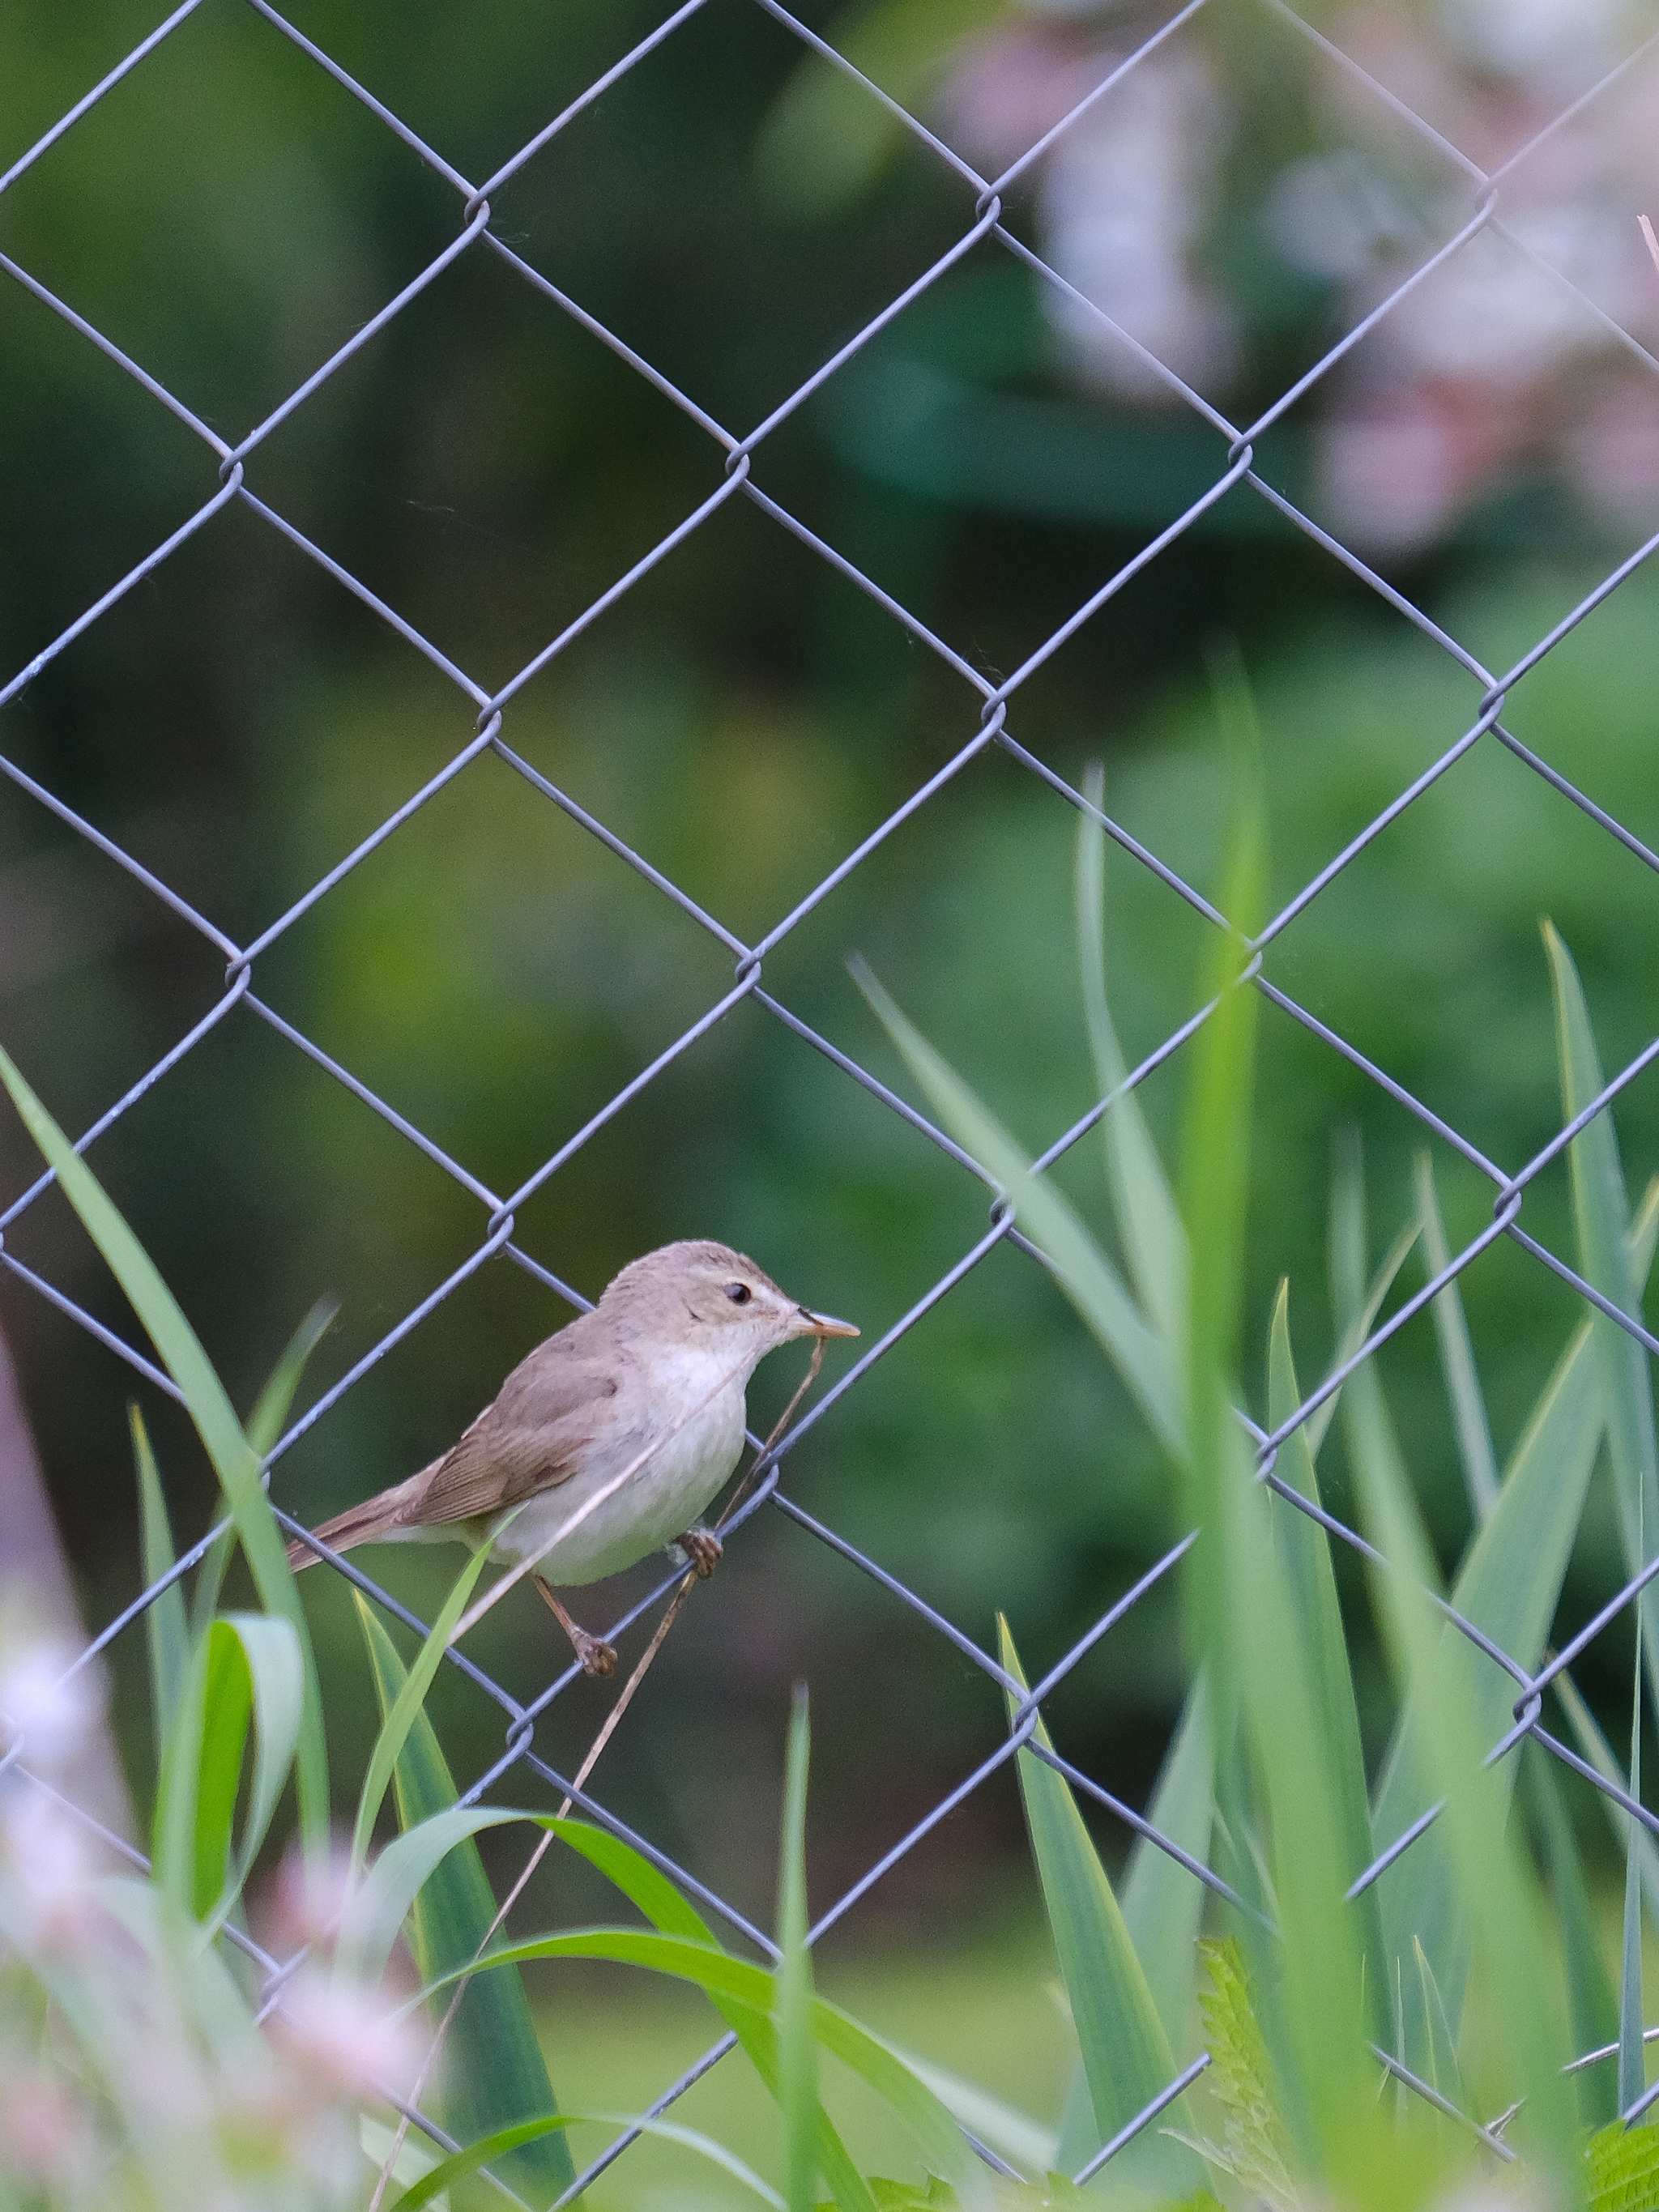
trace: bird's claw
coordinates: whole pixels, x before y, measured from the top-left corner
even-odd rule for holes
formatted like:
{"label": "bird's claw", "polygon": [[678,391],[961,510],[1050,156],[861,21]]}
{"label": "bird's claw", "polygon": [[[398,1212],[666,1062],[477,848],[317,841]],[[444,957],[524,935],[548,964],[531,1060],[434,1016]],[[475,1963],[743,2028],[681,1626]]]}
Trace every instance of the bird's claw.
{"label": "bird's claw", "polygon": [[708,1579],[723,1555],[723,1547],[719,1538],[710,1531],[692,1528],[674,1539],[675,1547],[682,1553],[699,1579]]}
{"label": "bird's claw", "polygon": [[613,1673],[617,1661],[616,1649],[604,1639],[579,1628],[573,1628],[570,1632],[576,1655],[585,1673],[592,1677],[608,1677]]}

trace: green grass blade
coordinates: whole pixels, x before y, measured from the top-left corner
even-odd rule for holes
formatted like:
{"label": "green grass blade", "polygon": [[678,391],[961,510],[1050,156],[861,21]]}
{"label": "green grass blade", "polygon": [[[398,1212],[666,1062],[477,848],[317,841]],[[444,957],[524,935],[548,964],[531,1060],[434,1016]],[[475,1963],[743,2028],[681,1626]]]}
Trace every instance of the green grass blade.
{"label": "green grass blade", "polygon": [[[1101,1128],[1109,1180],[1120,1237],[1140,1304],[1161,1339],[1177,1372],[1184,1360],[1188,1269],[1186,1233],[1174,1194],[1133,1091],[1120,1097],[1102,1120]],[[1106,1097],[1123,1085],[1127,1071],[1109,1011],[1105,985],[1103,830],[1093,815],[1079,815],[1076,866],[1076,921],[1086,1024],[1100,1095]],[[1084,775],[1084,796],[1096,808],[1103,805],[1103,770],[1093,763]]]}
{"label": "green grass blade", "polygon": [[[1480,1762],[1490,1744],[1449,1665],[1455,1654],[1428,1595],[1436,1584],[1433,1562],[1389,1425],[1375,1372],[1367,1366],[1349,1383],[1346,1416],[1366,1533],[1389,1565],[1373,1577],[1377,1608],[1396,1676],[1414,1718],[1414,1739],[1426,1784],[1445,1806],[1433,1829],[1403,1855],[1407,1864],[1431,1837],[1439,1839],[1446,1866],[1449,1910],[1472,1936],[1487,1982],[1486,2023],[1503,2075],[1486,2093],[1500,2101],[1525,2099],[1516,2128],[1549,2185],[1571,2191],[1577,2154],[1571,2091],[1559,2070],[1567,2057],[1540,1900],[1505,1826],[1514,1761],[1485,1771]],[[1446,1981],[1437,1967],[1436,1978],[1443,1997]],[[1447,1997],[1454,2028],[1458,2014]]]}
{"label": "green grass blade", "polygon": [[[1295,2063],[1285,2087],[1287,2120],[1310,2178],[1362,2205],[1376,2201],[1375,2068],[1365,2050],[1364,1990],[1354,1917],[1343,1902],[1345,1853],[1339,1809],[1323,1756],[1309,1626],[1294,1599],[1278,1534],[1280,1516],[1293,1511],[1259,1485],[1232,1407],[1240,1344],[1257,994],[1238,981],[1244,948],[1218,936],[1201,994],[1217,1005],[1194,1041],[1183,1127],[1182,1189],[1191,1256],[1189,1508],[1202,1532],[1191,1584],[1212,1686],[1232,1685],[1259,1790],[1280,1932],[1282,2048]],[[1242,676],[1218,688],[1239,765],[1239,786],[1219,905],[1245,933],[1255,926],[1263,869],[1253,717]],[[1220,1716],[1217,1740],[1226,1744],[1230,1729]]]}
{"label": "green grass blade", "polygon": [[[1647,1352],[1627,1332],[1599,1310],[1589,1316],[1591,1335],[1602,1378],[1613,1485],[1629,1572],[1638,1574],[1659,1542],[1659,1457]],[[1568,1160],[1582,1273],[1620,1311],[1640,1320],[1640,1304],[1628,1245],[1629,1207],[1610,1109],[1603,1109],[1571,1142]],[[1579,979],[1569,951],[1547,922],[1544,930],[1554,994],[1564,1117],[1572,1120],[1603,1087],[1601,1066]],[[1641,1598],[1650,1681],[1659,1697],[1659,1598],[1650,1585]]]}
{"label": "green grass blade", "polygon": [[368,1984],[383,1976],[399,1933],[423,1887],[451,1851],[483,1831],[532,1818],[516,1811],[454,1805],[430,1813],[385,1846],[353,1892],[341,1918],[336,1955],[337,1966],[342,1977]]}
{"label": "green grass blade", "polygon": [[[538,1937],[492,1950],[486,1958],[486,1982],[497,1968],[542,1960],[594,1959],[640,1966],[694,1984],[721,2010],[731,2005],[771,2019],[777,1999],[774,1974],[713,1946],[647,1930],[588,1929]],[[955,2186],[969,2212],[991,2212],[993,2201],[987,2171],[972,2152],[945,2105],[887,2047],[839,2008],[817,1996],[812,1999],[811,2028],[817,2045],[849,2068],[896,2112],[915,2138],[927,2165]],[[422,1996],[433,1998],[466,1970],[459,1967],[430,1982]]]}
{"label": "green grass blade", "polygon": [[[1184,1380],[1188,1524],[1218,1534],[1225,1528],[1224,1468],[1231,1464],[1231,1395],[1237,1380],[1258,994],[1238,981],[1247,963],[1246,944],[1260,907],[1264,866],[1257,732],[1242,672],[1216,688],[1238,792],[1230,823],[1218,903],[1238,934],[1217,933],[1206,957],[1197,995],[1214,1009],[1187,1048],[1189,1073],[1183,1107],[1180,1188],[1190,1258],[1188,1370]],[[1192,1555],[1188,1584],[1200,1649],[1219,1658],[1209,1678],[1218,1697],[1233,1680],[1224,1545],[1201,1541]],[[1219,1715],[1218,1739],[1229,1734],[1226,1715]]]}
{"label": "green grass blade", "polygon": [[[1420,1235],[1418,1223],[1407,1223],[1379,1264],[1364,1295],[1340,1329],[1338,1344],[1333,1362],[1333,1370],[1352,1358],[1367,1338],[1390,1288]],[[1303,1425],[1309,1452],[1316,1460],[1340,1402],[1340,1388],[1322,1401]]]}
{"label": "green grass blade", "polygon": [[[1575,1333],[1538,1401],[1510,1461],[1496,1504],[1466,1552],[1450,1595],[1459,1611],[1528,1669],[1539,1664],[1560,1594],[1603,1431],[1603,1399],[1587,1324]],[[1392,2043],[1407,2063],[1435,2079],[1440,2006],[1455,2036],[1461,2018],[1467,1966],[1466,1932],[1446,1841],[1432,1829],[1411,1847],[1376,1884],[1390,1990],[1405,2003]],[[1455,1699],[1487,1749],[1509,1729],[1515,1690],[1512,1677],[1481,1656],[1455,1627],[1441,1630],[1441,1672],[1431,1698]],[[1372,1834],[1378,1852],[1401,1834],[1440,1794],[1426,1771],[1420,1736],[1424,1717],[1409,1697],[1373,1797]],[[1340,1155],[1333,1205],[1333,1288],[1339,1316],[1358,1297],[1364,1243],[1363,1183],[1357,1156]],[[1355,1385],[1364,1383],[1368,1429],[1384,1439],[1379,1449],[1395,1451],[1374,1370],[1368,1368],[1347,1384],[1344,1418],[1352,1411]],[[1436,2007],[1425,2012],[1414,2000],[1422,1979],[1419,1948],[1436,1992]],[[1500,1793],[1513,1788],[1514,1761],[1498,1770]]]}
{"label": "green grass blade", "polygon": [[[1120,1896],[1123,1921],[1172,2051],[1182,2047],[1190,2021],[1198,1963],[1196,1943],[1205,1905],[1205,1887],[1169,1854],[1145,1837],[1138,1837],[1127,1863]],[[1204,1676],[1195,1677],[1146,1813],[1151,1825],[1200,1863],[1207,1864],[1213,1816],[1215,1762],[1211,1702]]]}
{"label": "green grass blade", "polygon": [[1067,1200],[1045,1177],[1033,1176],[1024,1154],[991,1113],[903,1015],[862,963],[854,963],[854,975],[949,1133],[1009,1195],[1021,1226],[1043,1248],[1064,1289],[1115,1364],[1125,1386],[1164,1447],[1178,1455],[1184,1448],[1176,1377],[1164,1345],[1136,1305],[1115,1267],[1100,1249]]}
{"label": "green grass blade", "polygon": [[[1314,1696],[1320,1753],[1338,1832],[1345,1888],[1364,1869],[1372,1856],[1370,1810],[1360,1730],[1347,1645],[1327,1532],[1317,1522],[1293,1509],[1275,1514],[1274,1540],[1283,1562],[1291,1599],[1307,1652],[1307,1669]],[[1277,1430],[1302,1401],[1288,1328],[1288,1284],[1281,1283],[1270,1323],[1267,1388],[1269,1427]],[[1387,1984],[1381,1918],[1374,1893],[1367,1891],[1355,1906],[1371,2034],[1378,2034]],[[1304,1424],[1287,1437],[1279,1454],[1276,1472],[1314,1505],[1321,1503],[1316,1466]]]}
{"label": "green grass blade", "polygon": [[[1569,1674],[1557,1675],[1552,1685],[1565,1711],[1580,1753],[1604,1780],[1628,1792],[1628,1778],[1614,1756],[1606,1737]],[[1659,1923],[1659,1847],[1644,1825],[1635,1825],[1634,1840],[1649,1915]],[[1626,1851],[1631,1848],[1632,1832],[1627,1815],[1617,1803],[1599,1790],[1594,1793],[1603,1808],[1618,1849]],[[1616,2030],[1610,2030],[1598,2039],[1601,2042],[1614,2041]],[[1581,2049],[1598,2047],[1597,2044],[1580,2045]]]}
{"label": "green grass blade", "polygon": [[[319,1301],[299,1325],[262,1391],[246,1425],[250,1446],[262,1461],[278,1440],[307,1361],[338,1312],[337,1302],[325,1298]],[[234,1531],[227,1531],[208,1551],[198,1571],[192,1598],[193,1632],[201,1634],[216,1610],[234,1546]]]}
{"label": "green grass blade", "polygon": [[816,2046],[812,2029],[813,1987],[805,1863],[805,1809],[810,1735],[806,1694],[803,1686],[795,1691],[788,1739],[779,1876],[779,1961],[776,1972],[775,2014],[779,2049],[780,2102],[786,2138],[786,2194],[789,2212],[813,2212],[819,2112]]}
{"label": "green grass blade", "polygon": [[225,1893],[231,1851],[234,1815],[252,1707],[252,1680],[241,1641],[228,1623],[216,1623],[194,1652],[162,1764],[155,1809],[153,1857],[158,1884],[164,1896],[198,1921],[206,1921]]}
{"label": "green grass blade", "polygon": [[61,1188],[125,1291],[163,1364],[178,1385],[223,1489],[263,1604],[270,1613],[289,1620],[297,1637],[305,1674],[307,1696],[297,1759],[301,1830],[313,1849],[325,1843],[329,1818],[329,1794],[319,1684],[297,1592],[260,1479],[259,1464],[200,1342],[153,1264],[106,1194],[6,1054],[0,1050],[0,1077],[37,1146],[57,1174]]}
{"label": "green grass blade", "polygon": [[[1634,1831],[1642,1824],[1626,1814],[1627,1830],[1620,2002],[1618,2097],[1620,2112],[1628,2112],[1639,2099],[1645,2086],[1645,2053],[1644,2038],[1642,1932],[1640,1864]],[[1641,1802],[1642,1620],[1638,1612],[1636,1627],[1629,1795]]]}
{"label": "green grass blade", "polygon": [[[454,1628],[490,1555],[487,1544],[472,1553],[462,1568],[384,1720],[368,1763],[360,1796],[351,1846],[350,1866],[355,1877],[365,1863],[376,1819],[410,1734],[421,1711]],[[360,1592],[355,1594],[361,1615],[367,1611]]]}
{"label": "green grass blade", "polygon": [[232,1892],[223,1908],[228,1911],[246,1881],[267,1834],[296,1755],[303,1719],[304,1674],[301,1656],[289,1622],[265,1615],[234,1613],[224,1619],[241,1648],[252,1692],[255,1746],[253,1773],[234,1871]]}
{"label": "green grass blade", "polygon": [[[556,2112],[558,2109],[521,1981],[517,1972],[483,1974],[468,1988],[449,2032],[442,2107],[449,2130],[464,2143],[507,2125]],[[410,1947],[423,1979],[465,1972],[494,1919],[496,1904],[475,1843],[469,1838],[444,1856],[416,1895],[407,1922]],[[393,1771],[393,1786],[401,1827],[406,1832],[454,1807],[456,1790],[429,1720],[422,1708],[414,1717]],[[563,2136],[554,2135],[509,2154],[501,2177],[535,2203],[545,2204],[574,2178]],[[383,1717],[391,1713],[406,1678],[401,1660],[386,1630],[360,1598],[357,1606]]]}
{"label": "green grass blade", "polygon": [[[214,1623],[193,1651],[162,1765],[154,1824],[156,1876],[163,1893],[210,1930],[217,1929],[236,1902],[265,1835],[295,1759],[303,1703],[303,1672],[293,1633],[287,1622],[264,1615],[238,1614]],[[255,1736],[255,1761],[240,1847],[234,1849],[234,1820],[251,1726]]]}
{"label": "green grass blade", "polygon": [[[1617,2044],[1620,2033],[1619,2003],[1602,1956],[1601,1937],[1573,1825],[1565,1805],[1553,1756],[1531,1743],[1523,1750],[1523,1773],[1553,1899],[1565,1974],[1571,2045],[1576,2056]],[[1581,2121],[1596,2128],[1615,2118],[1618,2108],[1616,2068],[1604,2063],[1582,2069],[1575,2075]],[[1627,1817],[1607,1800],[1601,1800],[1621,1826]]]}
{"label": "green grass blade", "polygon": [[[144,1613],[149,1650],[155,1747],[158,1769],[182,1692],[190,1656],[191,1638],[181,1589],[175,1580],[151,1603]],[[168,1514],[155,1457],[140,1408],[136,1402],[129,1404],[129,1419],[139,1487],[143,1569],[146,1585],[154,1585],[171,1571],[176,1557]]]}
{"label": "green grass blade", "polygon": [[338,1314],[338,1301],[326,1297],[317,1301],[298,1326],[262,1389],[246,1425],[249,1443],[262,1458],[277,1443],[307,1364]]}
{"label": "green grass blade", "polygon": [[432,2166],[417,2182],[392,2202],[387,2212],[419,2212],[449,2188],[512,2150],[573,2125],[586,2124],[612,2125],[675,2143],[709,2160],[775,2212],[786,2212],[784,2199],[732,2153],[708,2136],[672,2122],[617,2113],[568,2113],[550,2116],[499,2131]]}
{"label": "green grass blade", "polygon": [[[1179,2069],[1115,1893],[1065,1778],[1027,1748],[1021,1748],[1016,1759],[1032,1852],[1089,2088],[1098,2145],[1107,2142],[1166,2087]],[[1122,2154],[1125,2171],[1141,2185],[1171,2195],[1189,2192],[1204,2179],[1198,2160],[1184,2147],[1151,2131]],[[1026,1681],[1007,1624],[999,1616],[1000,1656],[1004,1668],[1024,1688]],[[1033,1741],[1051,1748],[1047,1733],[1039,1722]],[[1012,1692],[1007,1694],[1011,1721],[1019,1702]]]}
{"label": "green grass blade", "polygon": [[[1475,1523],[1484,1522],[1498,1503],[1499,1480],[1491,1431],[1459,1289],[1455,1279],[1432,1300],[1432,1310],[1441,1366],[1452,1411],[1459,1456]],[[1425,1151],[1415,1155],[1413,1168],[1419,1218],[1423,1235],[1426,1279],[1431,1280],[1449,1265],[1450,1255],[1437,1201],[1431,1156]]]}
{"label": "green grass blade", "polygon": [[[1171,1856],[1144,1837],[1137,1837],[1126,1865],[1119,1897],[1125,1926],[1172,2052],[1188,2047],[1198,1966],[1197,1942],[1206,1900],[1204,1887]],[[1213,1723],[1205,1678],[1200,1674],[1194,1681],[1145,1814],[1152,1826],[1201,1863],[1209,1863],[1216,1784]],[[1067,2175],[1079,2170],[1102,2145],[1086,2076],[1079,2058],[1067,2089],[1053,2167]]]}
{"label": "green grass blade", "polygon": [[[695,1909],[655,1867],[621,1840],[582,1822],[551,1820],[544,1823],[621,1889],[659,1932],[688,1937],[716,1948],[715,1939]],[[781,2083],[777,2033],[770,2014],[708,1995],[735,2035],[769,2094],[781,2103]],[[819,2105],[817,2162],[841,2212],[876,2212],[874,2198],[829,2118]]]}

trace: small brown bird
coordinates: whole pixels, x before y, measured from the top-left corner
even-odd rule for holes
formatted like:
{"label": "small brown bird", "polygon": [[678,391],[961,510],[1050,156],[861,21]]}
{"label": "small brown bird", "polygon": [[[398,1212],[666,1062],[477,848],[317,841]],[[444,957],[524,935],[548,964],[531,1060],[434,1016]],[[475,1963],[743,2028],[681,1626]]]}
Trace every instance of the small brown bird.
{"label": "small brown bird", "polygon": [[[718,1537],[695,1524],[735,1468],[744,1443],[746,1381],[763,1356],[798,1337],[856,1337],[854,1325],[812,1312],[787,1297],[750,1259],[716,1242],[673,1243],[631,1262],[615,1277],[593,1310],[574,1320],[529,1353],[452,1449],[422,1471],[321,1525],[316,1535],[337,1552],[369,1542],[461,1540],[507,1565],[537,1559],[536,1585],[568,1632],[586,1672],[608,1675],[616,1662],[613,1647],[577,1626],[553,1591],[615,1574],[659,1547],[677,1547],[705,1578],[722,1554]],[[303,1538],[288,1545],[289,1563],[298,1571],[319,1557]]]}

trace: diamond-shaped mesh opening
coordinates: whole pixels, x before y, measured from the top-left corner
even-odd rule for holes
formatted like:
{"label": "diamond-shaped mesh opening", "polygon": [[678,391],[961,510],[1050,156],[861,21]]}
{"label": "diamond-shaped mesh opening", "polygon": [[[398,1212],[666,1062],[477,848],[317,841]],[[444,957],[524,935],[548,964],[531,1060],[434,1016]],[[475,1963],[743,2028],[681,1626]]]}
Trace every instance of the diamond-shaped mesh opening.
{"label": "diamond-shaped mesh opening", "polygon": [[[1640,10],[1574,33],[1468,8],[1436,29],[1419,13],[1317,28],[1285,7],[943,26],[927,40],[737,3],[463,39],[434,13],[419,39],[260,5],[185,9],[149,49],[43,40],[0,184],[15,581],[1,617],[0,986],[7,1035],[167,1272],[245,1404],[298,1314],[327,1285],[343,1316],[272,1455],[272,1498],[309,1521],[426,1460],[628,1255],[676,1235],[722,1233],[864,1329],[696,1601],[585,1804],[751,1936],[769,1923],[779,1686],[821,1684],[819,1802],[857,1808],[824,1824],[813,1867],[830,1984],[858,1963],[856,1931],[916,1915],[961,1928],[1019,1849],[1006,1689],[991,1653],[1007,1614],[1079,1802],[1110,1858],[1145,1804],[1182,1678],[1173,1484],[1041,1258],[913,1091],[843,968],[860,951],[1079,1208],[1099,1210],[1097,1075],[1082,1037],[1070,857],[1091,762],[1104,756],[1108,985],[1156,1135],[1172,1151],[1227,806],[1202,643],[1227,625],[1261,647],[1262,778],[1273,844],[1250,1286],[1255,1343],[1283,1268],[1304,1395],[1329,1393],[1318,1264],[1331,1123],[1363,1127],[1376,1226],[1366,1250],[1419,1205],[1431,1160],[1446,1249],[1419,1251],[1340,1357],[1376,1355],[1436,1540],[1455,1559],[1469,1500],[1442,1407],[1425,1283],[1458,1271],[1500,1462],[1593,1308],[1654,1349],[1584,1276],[1561,1124],[1541,918],[1584,974],[1633,1192],[1655,1152],[1651,588],[1659,283],[1632,219],[1650,182],[1655,64]],[[181,1535],[213,1508],[165,1386],[59,1195],[2,1133],[4,1310],[38,1399],[66,1520],[101,1530],[80,1560],[125,1738],[143,1739],[137,1580],[118,1401],[136,1389],[152,1418]],[[556,1805],[604,1701],[568,1662],[552,1622],[503,1607],[442,1674],[431,1708],[464,1793]],[[1506,1755],[1556,1776],[1572,1818],[1594,1823],[1620,1788],[1592,1759],[1574,1692],[1532,1696],[1550,1635],[1593,1698],[1617,1701],[1633,1644],[1629,1544],[1598,1505],[1525,1656],[1487,1654],[1505,1678]],[[584,1610],[631,1663],[673,1578],[641,1565]],[[404,1629],[431,1618],[447,1577],[419,1553],[354,1578]],[[1243,1407],[1280,1513],[1313,1407]],[[1537,574],[1448,592],[1422,555],[1543,549]],[[1352,1470],[1327,1484],[1343,1601],[1363,1640]],[[310,1577],[328,1668],[347,1668],[356,1628],[343,1580]],[[340,1698],[338,1753],[359,1767],[373,1735],[368,1692]],[[1362,1723],[1380,1755],[1392,1703],[1365,1675]],[[792,1386],[768,1370],[750,1405],[763,1431]]]}

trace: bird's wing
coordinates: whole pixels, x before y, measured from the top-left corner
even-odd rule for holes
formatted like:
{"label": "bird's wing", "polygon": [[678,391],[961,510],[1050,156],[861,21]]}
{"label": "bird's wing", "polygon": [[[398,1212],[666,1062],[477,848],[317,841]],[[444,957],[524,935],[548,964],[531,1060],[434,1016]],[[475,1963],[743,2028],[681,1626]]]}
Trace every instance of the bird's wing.
{"label": "bird's wing", "polygon": [[509,1377],[497,1400],[474,1420],[449,1453],[436,1462],[421,1494],[404,1517],[410,1525],[429,1526],[471,1519],[505,1510],[542,1491],[563,1484],[576,1472],[594,1436],[595,1425],[618,1389],[615,1376],[574,1360],[549,1357],[560,1340],[552,1339]]}

